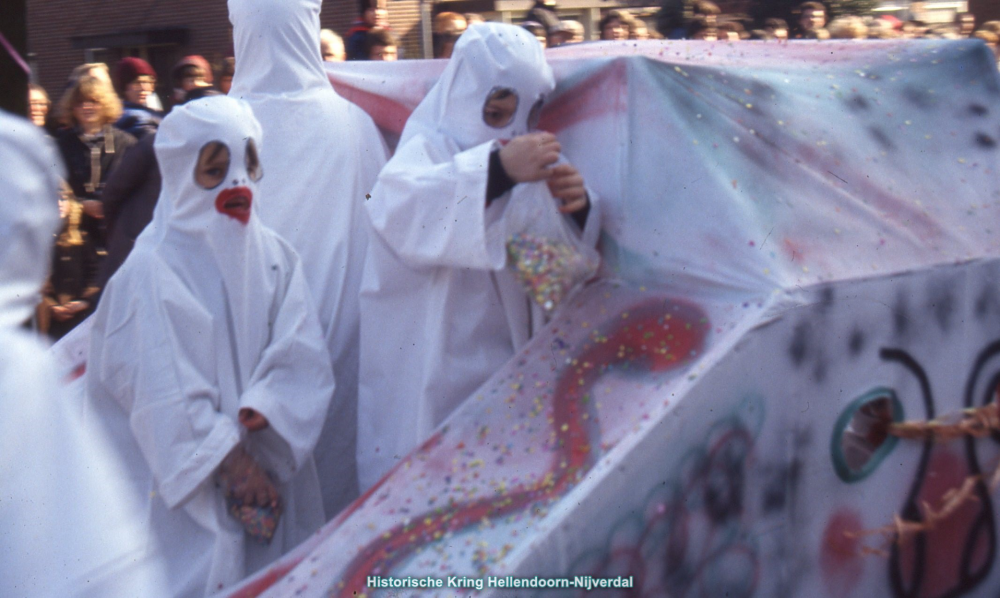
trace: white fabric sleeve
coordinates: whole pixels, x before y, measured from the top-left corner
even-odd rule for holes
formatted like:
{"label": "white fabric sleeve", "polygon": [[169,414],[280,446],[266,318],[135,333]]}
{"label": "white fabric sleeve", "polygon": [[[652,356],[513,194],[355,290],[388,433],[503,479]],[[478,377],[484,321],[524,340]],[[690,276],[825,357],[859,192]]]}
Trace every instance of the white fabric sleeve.
{"label": "white fabric sleeve", "polygon": [[491,213],[503,210],[502,200],[486,207],[486,192],[490,152],[496,147],[496,142],[491,141],[453,155],[437,147],[418,135],[405,144],[386,165],[365,205],[374,230],[403,262],[411,266],[439,266],[485,270],[498,270],[504,267],[506,258],[501,218]]}
{"label": "white fabric sleeve", "polygon": [[290,480],[312,454],[324,423],[335,386],[331,360],[301,266],[291,249],[287,249],[290,255],[290,271],[285,288],[277,298],[270,315],[270,339],[240,399],[240,407],[254,409],[268,419],[269,427],[262,431],[250,433],[247,441],[253,454],[259,458],[262,465],[283,482]]}
{"label": "white fabric sleeve", "polygon": [[160,493],[168,508],[175,508],[183,503],[203,484],[210,481],[221,462],[240,441],[240,427],[233,417],[219,412],[220,401],[211,342],[190,342],[200,337],[208,341],[212,338],[212,317],[177,284],[160,284],[149,275],[145,281],[116,293],[111,285],[104,299],[114,301],[102,314],[111,314],[118,326],[95,322],[95,329],[107,331],[92,347],[98,349],[101,371],[87,373],[102,377],[104,385],[129,415],[130,428],[155,479]]}

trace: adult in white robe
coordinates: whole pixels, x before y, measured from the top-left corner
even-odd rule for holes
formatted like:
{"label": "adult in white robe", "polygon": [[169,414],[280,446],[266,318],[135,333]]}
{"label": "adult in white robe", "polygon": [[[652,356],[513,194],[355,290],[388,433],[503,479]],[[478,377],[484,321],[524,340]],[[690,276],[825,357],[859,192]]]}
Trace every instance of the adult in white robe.
{"label": "adult in white robe", "polygon": [[330,352],[338,387],[316,453],[327,516],[332,518],[358,495],[355,451],[357,427],[357,398],[359,319],[358,295],[367,241],[362,208],[387,157],[385,145],[371,118],[361,109],[339,96],[332,88],[321,62],[319,37],[321,0],[228,0],[235,45],[236,70],[230,96],[248,101],[269,140],[261,157],[270,170],[259,186],[265,195],[275,200],[261,208],[262,221],[291,243],[300,256]]}
{"label": "adult in white robe", "polygon": [[[144,545],[127,525],[138,509],[119,480],[123,469],[99,433],[80,421],[59,384],[58,374],[42,340],[21,327],[34,311],[49,266],[53,240],[59,222],[57,202],[62,163],[50,141],[27,120],[0,112],[0,323],[0,596],[28,597],[126,595],[167,596],[157,591],[162,581],[157,564],[144,559]],[[142,564],[122,571],[122,563]]]}
{"label": "adult in white robe", "polygon": [[[153,218],[124,265],[108,283],[93,322],[88,367],[88,415],[103,424],[128,462],[132,488],[146,502],[146,532],[168,571],[170,596],[203,596],[233,584],[303,541],[325,521],[312,453],[335,386],[329,356],[295,250],[260,222],[256,210],[270,198],[257,190],[256,180],[268,164],[255,156],[261,140],[260,127],[246,104],[227,97],[210,97],[174,109],[162,123],[154,146],[164,182]],[[272,541],[267,545],[250,539],[239,522],[227,512],[226,500],[216,480],[222,464],[244,450],[272,477],[280,495],[282,514]],[[209,172],[222,178],[210,189],[196,175],[202,151],[229,155],[229,161]],[[249,433],[239,418],[246,414],[264,416],[268,426]]]}
{"label": "adult in white robe", "polygon": [[[537,39],[518,27],[489,23],[471,26],[457,42],[455,51],[438,81],[407,121],[397,151],[381,173],[371,199],[365,205],[373,231],[361,290],[361,381],[359,391],[358,462],[362,489],[372,486],[420,442],[527,341],[541,317],[507,267],[504,209],[512,194],[527,192],[521,184],[490,202],[487,198],[491,153],[500,149],[499,140],[511,140],[530,133],[544,97],[554,89],[554,79]],[[484,105],[497,89],[516,97],[516,110],[506,127],[487,126]],[[600,223],[594,194],[583,234],[584,243],[596,244]]]}

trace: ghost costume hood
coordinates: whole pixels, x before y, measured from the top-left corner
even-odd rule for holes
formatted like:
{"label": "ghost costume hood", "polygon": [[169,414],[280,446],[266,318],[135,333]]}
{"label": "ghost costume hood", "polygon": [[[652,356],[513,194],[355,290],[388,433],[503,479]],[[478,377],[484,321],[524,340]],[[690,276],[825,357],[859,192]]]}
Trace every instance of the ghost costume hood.
{"label": "ghost costume hood", "polygon": [[263,128],[267,143],[262,149],[262,161],[269,171],[259,185],[269,202],[260,206],[259,215],[263,222],[292,244],[300,256],[329,349],[338,387],[316,453],[327,514],[332,517],[358,495],[355,453],[357,409],[358,329],[358,293],[367,244],[362,207],[387,156],[381,135],[368,115],[335,93],[324,71],[319,42],[321,0],[229,0],[230,19],[233,25],[236,68],[230,96],[247,101]]}
{"label": "ghost costume hood", "polygon": [[3,167],[0,173],[0,183],[3,187],[3,199],[0,203],[0,262],[0,329],[8,330],[28,321],[40,299],[40,290],[46,279],[53,237],[60,224],[57,207],[59,170],[56,165],[62,163],[47,140],[41,135],[35,135],[30,123],[0,112],[4,144],[0,145]]}
{"label": "ghost costume hood", "polygon": [[[245,103],[220,96],[195,101],[174,109],[163,121],[154,146],[164,182],[154,217],[123,266],[109,282],[93,320],[87,377],[89,413],[104,425],[129,465],[130,484],[149,512],[144,528],[150,549],[168,570],[170,596],[201,596],[231,585],[305,539],[325,521],[312,454],[334,387],[329,357],[297,257],[289,246],[260,222],[257,213],[265,198],[256,185],[266,166],[255,155],[262,145],[260,127]],[[273,541],[267,547],[247,540],[242,527],[229,515],[214,477],[222,460],[240,443],[274,478],[283,502],[283,514]],[[256,410],[269,420],[267,429],[249,434],[237,421],[238,411],[243,407]]]}
{"label": "ghost costume hood", "polygon": [[[362,287],[362,375],[360,392],[358,458],[362,487],[370,487],[419,443],[525,343],[542,319],[506,266],[505,209],[512,195],[544,191],[544,201],[553,201],[543,183],[518,185],[486,206],[489,156],[500,143],[532,131],[546,97],[554,88],[554,79],[538,40],[522,28],[494,23],[476,24],[462,34],[442,75],[408,120],[396,153],[383,170],[366,208],[373,231]],[[496,129],[484,120],[485,103],[497,93],[517,100],[512,119]],[[582,239],[594,245],[600,226],[594,194],[590,195],[592,207]]]}
{"label": "ghost costume hood", "polygon": [[[0,503],[0,596],[99,595],[106,587],[88,574],[91,568],[113,571],[117,562],[141,560],[141,544],[125,523],[136,510],[120,480],[123,471],[99,433],[75,417],[45,346],[21,327],[37,305],[59,221],[57,203],[62,164],[50,141],[29,121],[0,112],[0,239],[0,379],[0,479],[4,480]],[[135,568],[132,574],[116,576],[115,591],[139,595],[163,582],[154,566]]]}
{"label": "ghost costume hood", "polygon": [[[554,90],[555,82],[551,68],[547,63],[541,45],[533,35],[521,28],[497,23],[475,24],[460,36],[447,66],[434,86],[408,119],[400,140],[400,147],[418,134],[461,151],[498,139],[508,140],[531,132],[546,96]],[[484,102],[492,90],[512,89],[517,94],[517,108],[510,122],[502,128],[491,128],[482,118]]]}

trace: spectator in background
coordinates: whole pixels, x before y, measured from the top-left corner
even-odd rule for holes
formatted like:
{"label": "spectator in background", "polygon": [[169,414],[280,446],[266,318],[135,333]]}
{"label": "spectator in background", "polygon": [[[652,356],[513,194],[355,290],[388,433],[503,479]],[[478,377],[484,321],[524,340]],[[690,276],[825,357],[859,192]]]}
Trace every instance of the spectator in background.
{"label": "spectator in background", "polygon": [[979,29],[992,32],[995,34],[1000,35],[1000,21],[994,21],[986,21]]}
{"label": "spectator in background", "polygon": [[542,46],[543,49],[548,47],[548,37],[546,28],[542,24],[535,21],[523,21],[520,25],[520,27],[526,30],[536,38]]}
{"label": "spectator in background", "polygon": [[48,114],[51,106],[51,102],[47,93],[40,85],[34,84],[29,84],[29,109],[30,118],[33,124],[42,128],[46,128],[48,124]]}
{"label": "spectator in background", "polygon": [[648,28],[646,24],[642,19],[634,18],[628,22],[628,39],[641,41],[650,39]]}
{"label": "spectator in background", "polygon": [[481,14],[477,13],[464,13],[463,16],[465,19],[468,28],[474,24],[487,22]]}
{"label": "spectator in background", "polygon": [[628,29],[622,14],[616,10],[610,10],[599,22],[600,40],[628,40]]}
{"label": "spectator in background", "polygon": [[383,61],[396,61],[398,58],[398,41],[393,33],[388,30],[376,27],[369,30],[366,40],[366,45],[368,60]]}
{"label": "spectator in background", "polygon": [[560,22],[560,29],[557,35],[557,39],[561,40],[559,45],[565,45],[569,44],[580,43],[584,41],[585,30],[582,24],[575,20],[564,20]]}
{"label": "spectator in background", "polygon": [[368,59],[366,40],[369,31],[376,27],[384,29],[389,29],[388,12],[385,7],[386,0],[360,0],[360,16],[356,19],[347,33],[346,45],[346,60],[364,60]]}
{"label": "spectator in background", "polygon": [[535,0],[534,4],[525,16],[525,21],[532,21],[538,23],[544,28],[546,36],[546,44],[542,47],[555,46],[551,37],[560,29],[560,21],[556,11],[556,0]]}
{"label": "spectator in background", "polygon": [[66,91],[59,103],[58,118],[64,126],[56,132],[55,138],[68,172],[67,180],[75,198],[83,203],[85,216],[82,225],[99,247],[103,247],[103,234],[97,221],[103,216],[100,201],[104,186],[109,175],[119,164],[126,150],[135,144],[136,140],[133,136],[112,126],[120,117],[122,113],[121,103],[109,85],[92,76],[84,76]]}
{"label": "spectator in background", "polygon": [[149,108],[147,104],[148,96],[155,90],[156,80],[156,73],[148,63],[140,58],[130,57],[121,60],[117,66],[116,73],[117,90],[123,101],[123,112],[121,118],[115,123],[116,127],[140,139],[151,133],[155,132],[162,118],[162,114]]}
{"label": "spectator in background", "polygon": [[1000,36],[990,31],[983,29],[973,32],[972,39],[981,39],[993,53],[996,59],[1000,62]]}
{"label": "spectator in background", "polygon": [[197,98],[190,95],[194,92],[199,95],[204,95],[205,90],[210,89],[213,81],[211,68],[206,59],[198,55],[191,55],[183,58],[175,64],[171,72],[171,78],[174,91],[173,98],[174,106]]}
{"label": "spectator in background", "polygon": [[460,36],[467,28],[467,22],[461,14],[453,12],[441,12],[434,17],[433,22],[433,46],[434,58],[450,58],[454,45]]}
{"label": "spectator in background", "polygon": [[807,39],[827,39],[829,35],[824,36],[816,31],[824,29],[826,22],[826,10],[823,3],[812,1],[802,3],[798,8],[799,13],[798,27],[799,25],[799,34],[795,37]]}
{"label": "spectator in background", "polygon": [[49,280],[43,291],[43,298],[38,311],[38,331],[48,334],[53,340],[59,340],[93,312],[100,288],[98,279],[99,271],[99,258],[97,249],[88,232],[82,229],[83,207],[73,196],[69,188],[63,182],[64,188],[59,199],[59,211],[62,224],[56,239]]}
{"label": "spectator in background", "polygon": [[326,62],[340,62],[346,60],[346,55],[344,42],[342,38],[333,31],[329,29],[322,29],[320,33],[320,47],[322,60]]}
{"label": "spectator in background", "polygon": [[[228,57],[223,60],[219,73],[218,82],[218,89],[221,94],[228,95],[230,89],[232,84],[232,80],[235,72],[235,57]],[[341,45],[341,51],[343,50],[342,43]]]}
{"label": "spectator in background", "polygon": [[725,20],[719,22],[717,26],[719,39],[725,40],[731,42],[740,41],[749,37],[744,27],[740,22],[733,20]]}
{"label": "spectator in background", "polygon": [[716,29],[718,25],[718,19],[721,12],[720,8],[713,2],[706,0],[697,0],[693,6],[692,18],[698,19],[702,22],[704,27]]}
{"label": "spectator in background", "polygon": [[765,31],[769,33],[775,39],[783,41],[787,40],[789,36],[789,32],[787,23],[784,19],[776,18],[768,18],[765,22]]}
{"label": "spectator in background", "polygon": [[964,38],[970,37],[975,30],[975,16],[969,12],[960,12],[955,14],[954,23],[955,33]]}
{"label": "spectator in background", "polygon": [[717,41],[719,38],[719,31],[715,26],[711,26],[707,24],[704,16],[699,15],[691,20],[688,25],[688,39],[707,41]]}
{"label": "spectator in background", "polygon": [[687,31],[687,22],[694,14],[694,0],[662,0],[660,9],[656,16],[656,29],[660,34],[669,39],[683,39]]}
{"label": "spectator in background", "polygon": [[860,17],[854,16],[839,17],[830,22],[828,31],[832,39],[867,39],[869,33],[868,28]]}
{"label": "spectator in background", "polygon": [[104,63],[85,63],[74,68],[69,77],[67,87],[71,87],[79,81],[83,76],[91,76],[106,84],[109,88],[113,88],[113,86],[108,66]]}

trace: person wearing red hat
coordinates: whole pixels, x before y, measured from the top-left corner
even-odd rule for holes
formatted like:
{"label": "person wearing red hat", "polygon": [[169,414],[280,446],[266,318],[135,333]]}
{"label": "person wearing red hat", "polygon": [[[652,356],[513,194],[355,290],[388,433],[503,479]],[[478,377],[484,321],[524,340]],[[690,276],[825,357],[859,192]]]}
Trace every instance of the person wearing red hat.
{"label": "person wearing red hat", "polygon": [[156,81],[156,73],[149,63],[137,57],[126,57],[117,64],[115,81],[116,89],[123,101],[123,112],[121,118],[115,123],[116,127],[140,139],[156,131],[163,116],[160,112],[147,107],[147,99],[154,92]]}
{"label": "person wearing red hat", "polygon": [[191,55],[183,58],[175,64],[171,72],[171,78],[174,90],[173,103],[176,105],[212,94],[213,73],[211,67],[206,59],[199,55]]}

